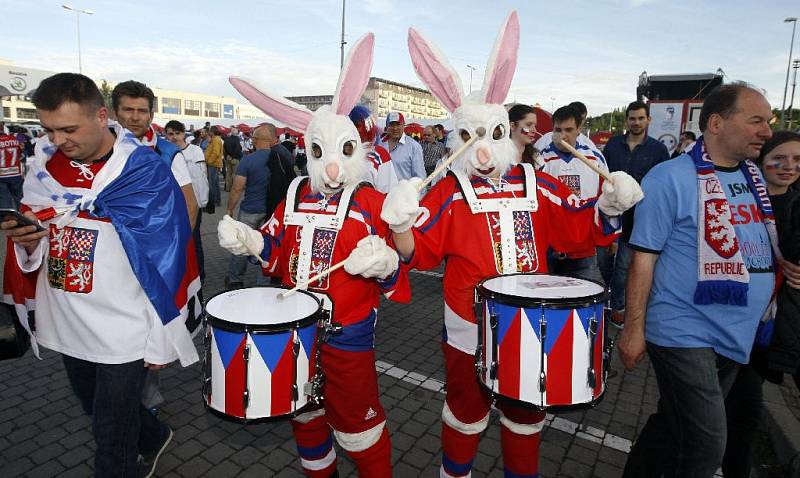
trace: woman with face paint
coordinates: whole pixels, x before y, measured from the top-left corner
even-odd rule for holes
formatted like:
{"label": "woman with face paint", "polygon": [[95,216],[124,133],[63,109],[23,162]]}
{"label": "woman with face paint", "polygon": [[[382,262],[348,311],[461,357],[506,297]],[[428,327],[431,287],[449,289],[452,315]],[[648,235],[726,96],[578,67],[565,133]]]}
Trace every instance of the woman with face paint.
{"label": "woman with face paint", "polygon": [[726,400],[728,436],[722,468],[725,477],[749,476],[753,461],[753,450],[763,413],[762,392],[761,386],[764,379],[782,384],[784,373],[792,374],[796,384],[800,388],[800,291],[797,284],[788,276],[790,267],[800,263],[800,191],[796,185],[800,172],[800,134],[784,131],[774,133],[773,137],[765,143],[756,162],[760,167],[766,184],[776,221],[781,252],[785,261],[782,265],[787,277],[777,294],[774,326],[770,340],[767,335],[759,333],[751,357],[750,364],[741,368]]}
{"label": "woman with face paint", "polygon": [[510,108],[508,112],[511,129],[510,136],[520,153],[518,162],[528,163],[537,166],[536,161],[538,154],[534,146],[537,119],[533,107],[522,104],[517,104]]}

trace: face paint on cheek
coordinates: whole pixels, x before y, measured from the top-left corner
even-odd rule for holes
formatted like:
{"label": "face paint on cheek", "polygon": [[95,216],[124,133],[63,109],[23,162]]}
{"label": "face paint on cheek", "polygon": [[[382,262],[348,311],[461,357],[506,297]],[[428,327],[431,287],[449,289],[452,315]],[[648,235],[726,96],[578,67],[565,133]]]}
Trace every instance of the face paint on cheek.
{"label": "face paint on cheek", "polygon": [[778,169],[781,167],[782,161],[778,160],[766,160],[768,161],[764,161],[764,166],[765,170],[768,170],[773,171]]}

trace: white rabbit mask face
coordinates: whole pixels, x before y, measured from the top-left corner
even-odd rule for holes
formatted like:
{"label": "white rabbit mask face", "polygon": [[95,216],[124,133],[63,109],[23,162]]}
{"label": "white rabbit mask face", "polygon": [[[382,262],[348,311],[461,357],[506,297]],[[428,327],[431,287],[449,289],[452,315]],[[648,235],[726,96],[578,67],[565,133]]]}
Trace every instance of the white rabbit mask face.
{"label": "white rabbit mask face", "polygon": [[412,63],[420,79],[447,110],[453,113],[454,139],[451,149],[456,150],[477,133],[478,128],[486,129],[484,137],[477,139],[454,163],[452,167],[469,175],[496,178],[507,172],[519,154],[510,137],[510,127],[507,113],[503,105],[511,84],[516,66],[519,43],[519,22],[516,12],[512,10],[501,29],[486,68],[482,89],[465,98],[463,92],[461,79],[440,50],[414,28],[409,29],[408,42]]}
{"label": "white rabbit mask face", "polygon": [[456,150],[472,137],[476,135],[476,130],[482,126],[486,132],[483,138],[477,139],[470,148],[457,158],[451,167],[464,173],[468,176],[474,175],[482,177],[496,178],[502,176],[510,167],[517,152],[515,147],[509,136],[510,125],[507,112],[503,106],[494,104],[472,103],[468,101],[454,112],[453,119],[455,137],[451,149]]}
{"label": "white rabbit mask face", "polygon": [[366,178],[368,162],[357,130],[348,117],[334,114],[327,105],[318,110],[309,124],[305,134],[305,141],[308,154],[308,169],[312,190],[327,195],[334,194],[347,185],[360,182]]}
{"label": "white rabbit mask face", "polygon": [[331,105],[322,107],[313,113],[305,107],[256,86],[252,81],[233,76],[229,80],[236,89],[255,106],[274,118],[304,133],[311,187],[312,191],[330,195],[339,191],[349,184],[354,184],[366,179],[370,164],[356,128],[347,115],[360,99],[368,83],[373,59],[374,35],[368,32],[354,43],[345,61]]}

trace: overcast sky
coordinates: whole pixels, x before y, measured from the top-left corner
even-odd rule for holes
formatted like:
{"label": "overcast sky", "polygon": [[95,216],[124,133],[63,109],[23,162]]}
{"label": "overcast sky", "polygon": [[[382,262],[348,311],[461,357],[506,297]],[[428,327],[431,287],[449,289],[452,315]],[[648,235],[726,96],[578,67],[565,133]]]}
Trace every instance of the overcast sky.
{"label": "overcast sky", "polygon": [[[773,107],[781,107],[792,28],[783,18],[800,15],[800,1],[674,0],[519,1],[495,0],[441,1],[353,0],[347,1],[346,40],[353,41],[370,30],[376,34],[375,60],[372,75],[422,87],[416,77],[407,52],[407,27],[415,26],[441,48],[463,80],[465,92],[469,89],[470,64],[477,68],[472,78],[473,88],[480,88],[485,64],[499,28],[512,7],[518,10],[522,29],[519,62],[508,100],[559,106],[574,100],[584,100],[592,116],[633,101],[639,75],[645,70],[650,74],[707,73],[722,68],[730,80],[745,80],[765,89]],[[69,0],[74,7],[94,10],[92,16],[80,15],[84,74],[117,82],[133,78],[153,86],[239,97],[226,80],[232,74],[251,78],[283,95],[333,94],[338,74],[342,0],[238,1]],[[61,9],[62,2],[46,0],[0,0],[4,18],[0,32],[3,48],[0,57],[21,66],[59,71],[77,71],[77,43],[75,13]],[[796,39],[794,58],[800,58],[800,39]],[[794,103],[800,104],[800,91]]]}

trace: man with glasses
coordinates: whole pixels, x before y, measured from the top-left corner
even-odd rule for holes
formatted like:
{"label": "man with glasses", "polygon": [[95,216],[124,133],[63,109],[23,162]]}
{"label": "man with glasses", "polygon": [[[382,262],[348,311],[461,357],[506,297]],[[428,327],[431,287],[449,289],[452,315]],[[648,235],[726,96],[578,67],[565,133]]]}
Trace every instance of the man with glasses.
{"label": "man with glasses", "polygon": [[404,130],[405,123],[402,113],[396,112],[389,112],[386,118],[386,133],[379,144],[389,152],[391,157],[391,163],[394,167],[398,180],[409,179],[416,177],[421,178],[426,178],[422,147],[415,140],[405,135]]}
{"label": "man with glasses", "polygon": [[[269,166],[269,162],[271,151],[270,146],[275,140],[267,126],[260,126],[253,131],[252,138],[255,151],[243,157],[236,170],[228,200],[227,214],[255,229],[260,228],[265,222],[267,218],[267,196],[271,174]],[[247,269],[247,256],[240,256],[232,255],[230,259],[228,275],[225,280],[226,287],[230,289],[243,287],[243,277]],[[270,281],[258,270],[257,285],[265,284]],[[239,208],[238,217],[233,214],[238,204]]]}

